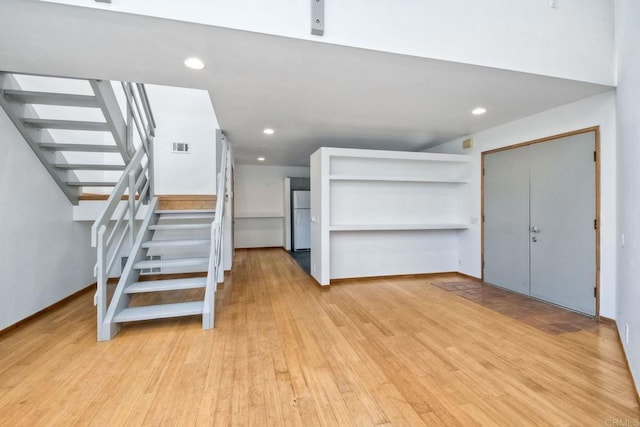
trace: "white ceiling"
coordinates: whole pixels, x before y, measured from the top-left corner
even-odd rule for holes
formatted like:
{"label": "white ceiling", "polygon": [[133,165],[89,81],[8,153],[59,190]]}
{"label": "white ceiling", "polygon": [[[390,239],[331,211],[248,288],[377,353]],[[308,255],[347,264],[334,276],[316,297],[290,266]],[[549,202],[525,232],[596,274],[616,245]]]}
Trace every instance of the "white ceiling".
{"label": "white ceiling", "polygon": [[[3,24],[0,28],[0,70],[42,74],[136,81],[146,83],[204,89],[209,91],[220,125],[234,145],[237,163],[257,163],[257,156],[265,156],[267,164],[306,165],[312,152],[322,146],[403,150],[418,150],[609,90],[606,86],[483,67],[313,42],[190,23],[26,0],[3,0]],[[182,63],[185,58],[194,55],[201,57],[208,66],[202,71],[187,70]],[[483,116],[471,116],[470,111],[477,106],[484,106],[489,111]],[[274,127],[276,134],[268,137],[261,132],[264,127]]]}

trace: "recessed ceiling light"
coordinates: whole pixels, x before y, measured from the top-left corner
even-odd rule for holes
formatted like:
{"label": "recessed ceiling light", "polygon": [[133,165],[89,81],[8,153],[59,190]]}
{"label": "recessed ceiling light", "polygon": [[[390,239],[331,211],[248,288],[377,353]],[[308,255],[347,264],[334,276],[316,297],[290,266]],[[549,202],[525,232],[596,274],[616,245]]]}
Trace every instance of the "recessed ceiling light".
{"label": "recessed ceiling light", "polygon": [[263,131],[264,134],[270,135],[274,134],[275,131],[273,129],[269,128],[265,128]]}
{"label": "recessed ceiling light", "polygon": [[481,115],[485,113],[486,113],[487,110],[485,108],[481,107],[478,107],[473,110],[472,109],[472,114],[475,115]]}
{"label": "recessed ceiling light", "polygon": [[205,63],[204,65],[203,61],[198,58],[194,57],[189,57],[191,58],[187,58],[184,62],[185,66],[192,69],[199,70],[205,68]]}
{"label": "recessed ceiling light", "polygon": [[258,157],[257,160],[263,162],[261,161],[265,161],[265,158],[263,157]]}

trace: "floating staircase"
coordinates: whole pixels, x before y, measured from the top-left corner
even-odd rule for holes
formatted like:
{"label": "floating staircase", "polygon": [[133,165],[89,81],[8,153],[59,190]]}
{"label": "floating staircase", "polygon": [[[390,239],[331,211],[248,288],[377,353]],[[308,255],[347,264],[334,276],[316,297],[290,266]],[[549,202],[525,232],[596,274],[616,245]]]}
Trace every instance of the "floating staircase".
{"label": "floating staircase", "polygon": [[[101,188],[114,187],[135,151],[133,139],[117,100],[114,89],[109,81],[54,78],[0,73],[0,105],[41,162],[72,204],[77,204],[84,187]],[[56,82],[59,87],[72,87],[85,93],[62,93],[22,89],[19,80],[36,85],[41,84],[38,80]],[[57,117],[45,116],[54,112]],[[72,117],[83,117],[82,121]],[[83,157],[82,153],[93,153]]]}
{"label": "floating staircase", "polygon": [[[208,277],[188,277],[175,279],[143,280],[144,276],[143,271],[158,268],[164,273],[176,273],[186,275],[208,272],[211,243],[209,232],[215,217],[214,211],[162,211],[157,209],[148,215],[140,232],[138,254],[125,267],[130,279],[118,284],[111,306],[107,312],[105,320],[107,324],[115,324],[154,319],[199,315],[203,315],[205,305],[204,292],[198,295],[199,300],[151,305],[131,305],[136,294],[158,293],[156,299],[162,300],[165,295],[170,297],[172,292],[206,288]],[[148,256],[159,253],[168,258],[153,260],[145,260]],[[172,228],[157,228],[158,225],[173,226]],[[173,252],[181,255],[172,257]],[[188,229],[183,226],[193,226]]]}

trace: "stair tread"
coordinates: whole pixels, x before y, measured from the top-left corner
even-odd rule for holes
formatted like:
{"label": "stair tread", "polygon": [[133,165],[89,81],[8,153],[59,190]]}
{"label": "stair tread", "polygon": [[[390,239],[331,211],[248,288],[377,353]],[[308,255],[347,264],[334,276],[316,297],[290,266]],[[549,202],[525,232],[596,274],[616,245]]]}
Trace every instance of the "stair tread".
{"label": "stair tread", "polygon": [[173,240],[153,240],[145,242],[142,245],[143,248],[174,247],[189,246],[208,245],[211,243],[210,239],[177,239]]}
{"label": "stair tread", "polygon": [[184,214],[186,215],[167,217],[161,214],[160,219],[163,221],[169,221],[190,220],[207,220],[210,225],[213,221],[216,215],[212,214],[203,215],[193,214]]}
{"label": "stair tread", "polygon": [[212,223],[215,218],[215,211],[211,210],[190,210],[174,211],[156,210],[155,213],[159,215],[162,220],[167,220],[171,221],[176,220],[211,220]]}
{"label": "stair tread", "polygon": [[175,279],[148,281],[136,282],[128,286],[124,291],[129,294],[136,293],[164,291],[190,289],[202,288],[206,287],[207,277],[195,277],[197,278]]}
{"label": "stair tread", "polygon": [[91,181],[75,181],[71,182],[66,182],[67,185],[77,187],[109,187],[114,186],[118,183],[116,182],[111,182]]}
{"label": "stair tread", "polygon": [[69,106],[80,107],[87,107],[98,108],[99,106],[95,96],[89,95],[66,94],[62,93],[42,92],[9,89],[4,91],[4,95],[17,101],[28,104],[47,105]]}
{"label": "stair tread", "polygon": [[58,163],[53,166],[59,169],[80,170],[93,170],[116,171],[125,170],[125,165],[103,164],[78,164],[62,163]]}
{"label": "stair tread", "polygon": [[215,209],[204,209],[182,210],[165,210],[157,209],[154,213],[165,215],[171,215],[194,214],[211,214],[215,213]]}
{"label": "stair tread", "polygon": [[57,143],[40,143],[39,147],[43,149],[58,151],[88,152],[118,152],[118,147],[114,145],[73,144]]}
{"label": "stair tread", "polygon": [[150,230],[188,230],[207,229],[211,229],[211,224],[156,224],[149,227]]}
{"label": "stair tread", "polygon": [[137,262],[134,266],[135,269],[145,269],[161,267],[181,267],[203,265],[208,265],[209,259],[205,257],[199,257],[197,258],[190,258],[170,259],[152,260],[148,260]]}
{"label": "stair tread", "polygon": [[124,309],[113,318],[115,323],[146,320],[165,318],[178,317],[202,314],[204,309],[204,301],[192,301],[186,302],[135,307],[129,307]]}
{"label": "stair tread", "polygon": [[84,121],[65,120],[53,119],[31,118],[24,118],[22,121],[24,125],[38,128],[55,129],[77,130],[100,131],[109,131],[109,127],[106,122]]}

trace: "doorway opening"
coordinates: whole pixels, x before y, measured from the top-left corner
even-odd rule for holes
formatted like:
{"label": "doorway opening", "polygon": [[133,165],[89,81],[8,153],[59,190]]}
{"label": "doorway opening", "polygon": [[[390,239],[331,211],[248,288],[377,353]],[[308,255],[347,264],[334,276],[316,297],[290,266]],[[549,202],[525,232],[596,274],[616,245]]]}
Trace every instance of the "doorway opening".
{"label": "doorway opening", "polygon": [[285,224],[285,246],[291,256],[307,274],[310,274],[310,250],[311,246],[310,237],[311,222],[310,213],[310,179],[306,177],[291,177],[285,179],[285,215],[286,219]]}

